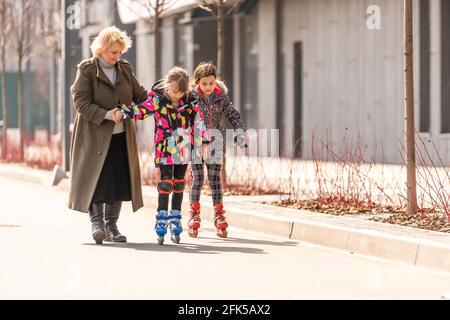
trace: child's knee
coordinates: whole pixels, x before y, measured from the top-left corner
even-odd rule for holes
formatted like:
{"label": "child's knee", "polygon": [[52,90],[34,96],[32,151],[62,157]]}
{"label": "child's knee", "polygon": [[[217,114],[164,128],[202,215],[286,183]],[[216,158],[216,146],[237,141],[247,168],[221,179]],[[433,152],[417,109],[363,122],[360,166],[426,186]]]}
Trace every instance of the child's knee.
{"label": "child's knee", "polygon": [[168,179],[166,179],[160,181],[157,186],[157,191],[158,189],[159,194],[164,195],[169,195],[173,190],[173,181]]}
{"label": "child's knee", "polygon": [[173,192],[176,194],[184,192],[186,180],[184,179],[175,179],[173,183]]}

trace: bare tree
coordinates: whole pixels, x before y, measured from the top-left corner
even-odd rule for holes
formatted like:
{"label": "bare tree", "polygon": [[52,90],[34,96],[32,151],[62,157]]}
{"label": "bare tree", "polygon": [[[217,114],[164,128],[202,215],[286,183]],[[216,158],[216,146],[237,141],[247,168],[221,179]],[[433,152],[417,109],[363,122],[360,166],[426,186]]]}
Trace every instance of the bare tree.
{"label": "bare tree", "polygon": [[407,207],[407,215],[415,215],[417,211],[416,173],[415,140],[414,117],[414,93],[413,70],[413,17],[412,0],[404,0],[404,70],[405,92],[406,130],[406,154],[407,176],[407,198],[408,202]]}
{"label": "bare tree", "polygon": [[218,43],[217,52],[217,71],[219,76],[223,76],[225,65],[225,20],[226,16],[230,15],[234,10],[243,0],[235,0],[232,6],[229,8],[225,6],[226,0],[211,0],[209,1],[199,1],[199,7],[213,15],[217,21],[217,39]]}
{"label": "bare tree", "polygon": [[[217,50],[217,72],[220,77],[223,77],[225,66],[225,17],[231,14],[234,10],[243,0],[235,0],[233,4],[230,8],[226,7],[225,4],[226,0],[211,0],[209,1],[199,1],[199,7],[208,12],[214,16],[217,22],[217,41],[218,45]],[[226,157],[224,153],[222,172],[221,170],[221,177],[223,186],[226,187],[227,186],[226,161]]]}
{"label": "bare tree", "polygon": [[12,9],[12,15],[15,19],[12,19],[12,35],[17,56],[18,76],[18,107],[19,139],[19,157],[22,162],[24,159],[24,78],[23,69],[24,65],[32,56],[34,48],[33,46],[36,41],[35,37],[37,32],[35,27],[38,20],[40,10],[40,6],[39,2],[31,0],[18,0],[13,2]]}
{"label": "bare tree", "polygon": [[60,22],[61,8],[60,10],[61,0],[46,0],[40,4],[40,10],[37,14],[37,35],[39,39],[40,46],[35,46],[34,50],[37,54],[50,55],[59,55],[61,48],[61,29]]}
{"label": "bare tree", "polygon": [[10,0],[0,0],[0,58],[1,70],[0,68],[1,76],[0,80],[1,82],[1,93],[2,99],[3,113],[2,144],[2,156],[5,160],[7,156],[7,139],[8,117],[8,104],[7,97],[6,74],[6,50],[8,42],[8,37],[11,27],[11,4],[12,4]]}
{"label": "bare tree", "polygon": [[47,0],[40,5],[42,9],[40,13],[38,26],[39,42],[41,45],[35,48],[37,54],[49,57],[50,68],[49,72],[50,78],[50,124],[50,134],[61,131],[56,129],[61,125],[61,118],[56,122],[57,108],[57,102],[56,104],[58,90],[57,77],[57,62],[60,58],[62,37],[61,30],[61,0]]}
{"label": "bare tree", "polygon": [[175,3],[178,1],[176,0],[144,0],[144,4],[149,12],[150,14],[149,22],[152,27],[152,32],[154,36],[154,56],[155,80],[161,79],[161,19],[161,15]]}

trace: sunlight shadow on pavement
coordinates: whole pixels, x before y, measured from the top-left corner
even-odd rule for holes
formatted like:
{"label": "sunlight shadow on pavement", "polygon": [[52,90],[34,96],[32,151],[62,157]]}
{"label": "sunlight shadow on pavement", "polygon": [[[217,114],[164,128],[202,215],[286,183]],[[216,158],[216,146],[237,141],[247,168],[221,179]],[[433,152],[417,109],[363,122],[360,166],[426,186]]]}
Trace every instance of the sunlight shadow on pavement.
{"label": "sunlight shadow on pavement", "polygon": [[209,254],[216,254],[228,252],[236,252],[250,254],[268,254],[263,250],[258,248],[240,247],[234,247],[214,246],[202,244],[187,243],[173,244],[170,239],[166,239],[167,243],[160,245],[156,243],[130,243],[132,242],[124,243],[106,243],[106,242],[102,245],[97,245],[93,243],[83,243],[83,245],[103,247],[112,248],[131,249],[147,251],[152,251],[167,252],[171,251],[184,253]]}

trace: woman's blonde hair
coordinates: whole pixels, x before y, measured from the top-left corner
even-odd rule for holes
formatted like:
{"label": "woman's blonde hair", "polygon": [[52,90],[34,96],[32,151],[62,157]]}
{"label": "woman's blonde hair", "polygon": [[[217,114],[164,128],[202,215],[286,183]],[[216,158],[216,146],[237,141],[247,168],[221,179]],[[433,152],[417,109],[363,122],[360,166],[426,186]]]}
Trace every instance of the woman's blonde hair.
{"label": "woman's blonde hair", "polygon": [[120,44],[123,48],[122,53],[124,53],[131,47],[132,41],[125,31],[122,31],[113,25],[112,27],[108,27],[103,29],[94,40],[91,45],[91,51],[94,57],[100,57],[101,52],[116,42]]}
{"label": "woman's blonde hair", "polygon": [[178,67],[173,67],[166,75],[163,79],[162,86],[162,90],[166,91],[172,83],[176,83],[178,87],[178,90],[184,93],[187,93],[189,88],[189,75],[187,71],[182,68]]}

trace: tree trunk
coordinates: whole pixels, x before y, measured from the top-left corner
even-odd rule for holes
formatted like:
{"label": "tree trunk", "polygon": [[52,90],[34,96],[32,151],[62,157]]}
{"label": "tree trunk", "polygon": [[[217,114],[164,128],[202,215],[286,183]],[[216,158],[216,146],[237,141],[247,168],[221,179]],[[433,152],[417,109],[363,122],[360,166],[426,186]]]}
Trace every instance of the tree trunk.
{"label": "tree trunk", "polygon": [[2,69],[1,78],[1,92],[2,98],[3,114],[2,143],[2,158],[7,159],[7,139],[8,117],[8,104],[7,97],[6,74],[6,70],[5,51],[5,47],[2,43],[1,52],[1,71]]}
{"label": "tree trunk", "polygon": [[158,3],[155,11],[154,22],[154,46],[155,46],[154,50],[155,54],[154,58],[155,74],[155,81],[159,80],[161,77],[161,43],[160,24],[161,22],[159,14],[159,5]]}
{"label": "tree trunk", "polygon": [[22,66],[23,62],[23,56],[20,54],[18,54],[18,115],[19,137],[19,161],[24,161],[24,106],[24,102],[23,98],[24,94],[24,78]]}
{"label": "tree trunk", "polygon": [[219,76],[223,78],[224,71],[225,65],[225,28],[225,22],[224,7],[223,0],[217,0],[217,37],[218,41],[217,62],[217,72]]}
{"label": "tree trunk", "polygon": [[50,69],[49,73],[50,79],[49,97],[50,103],[50,135],[54,135],[58,132],[56,123],[57,113],[57,77],[58,79],[57,72],[57,60],[56,55],[53,51],[50,58]]}
{"label": "tree trunk", "polygon": [[407,215],[415,215],[417,211],[416,175],[415,142],[414,113],[414,94],[413,71],[413,29],[412,0],[404,0],[404,56],[405,72],[404,76],[405,82],[406,135],[406,154],[407,176]]}
{"label": "tree trunk", "polygon": [[[225,22],[224,5],[223,0],[217,0],[217,39],[218,43],[217,54],[217,73],[219,77],[223,78],[224,73],[225,69]],[[221,177],[223,188],[227,187],[228,183],[226,171],[226,154],[224,153],[221,173]]]}

